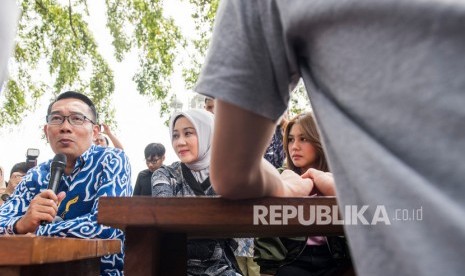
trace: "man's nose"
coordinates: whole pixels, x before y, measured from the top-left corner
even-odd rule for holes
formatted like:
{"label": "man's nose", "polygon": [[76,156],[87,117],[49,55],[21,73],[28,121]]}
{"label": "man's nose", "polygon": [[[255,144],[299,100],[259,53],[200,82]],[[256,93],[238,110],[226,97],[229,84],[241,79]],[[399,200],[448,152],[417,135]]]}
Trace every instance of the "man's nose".
{"label": "man's nose", "polygon": [[70,118],[66,118],[60,126],[60,132],[70,132],[72,126],[68,120]]}

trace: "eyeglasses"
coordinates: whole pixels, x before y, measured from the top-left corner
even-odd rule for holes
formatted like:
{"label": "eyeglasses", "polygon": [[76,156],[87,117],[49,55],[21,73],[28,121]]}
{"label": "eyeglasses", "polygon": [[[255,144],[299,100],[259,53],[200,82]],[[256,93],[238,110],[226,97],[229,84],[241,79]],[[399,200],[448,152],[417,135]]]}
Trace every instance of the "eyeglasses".
{"label": "eyeglasses", "polygon": [[46,117],[46,120],[48,124],[53,125],[61,125],[64,121],[66,118],[70,124],[73,125],[83,125],[85,121],[86,120],[87,120],[93,124],[95,124],[95,123],[84,115],[80,114],[72,114],[68,116],[64,116],[59,114],[51,114]]}
{"label": "eyeglasses", "polygon": [[146,159],[146,163],[149,164],[156,165],[161,158],[157,158],[159,159],[149,160]]}

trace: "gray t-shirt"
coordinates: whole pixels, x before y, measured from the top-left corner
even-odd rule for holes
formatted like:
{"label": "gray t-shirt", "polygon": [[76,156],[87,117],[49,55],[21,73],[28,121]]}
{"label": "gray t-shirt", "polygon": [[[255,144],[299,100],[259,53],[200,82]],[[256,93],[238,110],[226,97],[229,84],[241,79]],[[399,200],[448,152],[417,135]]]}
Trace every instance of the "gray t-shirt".
{"label": "gray t-shirt", "polygon": [[465,79],[465,2],[436,0],[387,1],[293,0],[221,0],[213,37],[206,62],[196,91],[220,99],[276,121],[287,107],[290,89],[301,76],[304,80],[320,127],[331,169],[335,176],[340,207],[347,218],[356,216],[356,211],[362,211],[364,204],[369,206],[362,216],[371,224],[373,218],[383,218],[382,222],[375,225],[365,225],[363,220],[357,219],[358,225],[345,226],[357,272],[361,275],[462,275],[465,270]]}

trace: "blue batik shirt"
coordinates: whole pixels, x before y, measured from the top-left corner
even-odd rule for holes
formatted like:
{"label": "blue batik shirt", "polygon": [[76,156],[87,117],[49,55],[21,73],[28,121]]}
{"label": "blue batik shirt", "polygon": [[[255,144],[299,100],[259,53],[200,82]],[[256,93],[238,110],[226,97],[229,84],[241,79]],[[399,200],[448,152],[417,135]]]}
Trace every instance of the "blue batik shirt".
{"label": "blue batik shirt", "polygon": [[[57,215],[63,220],[38,227],[35,234],[42,236],[52,236],[86,238],[119,239],[122,243],[122,253],[105,256],[101,258],[101,275],[122,275],[124,253],[123,249],[124,239],[123,231],[97,223],[98,203],[101,196],[131,196],[132,192],[130,164],[127,157],[123,151],[113,148],[106,148],[93,145],[78,158],[71,174],[63,176],[59,185],[57,194],[62,191],[66,192],[66,196],[59,205]],[[10,200],[0,207],[0,235],[14,234],[13,227],[14,223],[22,217],[26,212],[32,199],[43,190],[47,189],[50,178],[50,171],[51,159],[29,170],[26,175],[16,188]]]}

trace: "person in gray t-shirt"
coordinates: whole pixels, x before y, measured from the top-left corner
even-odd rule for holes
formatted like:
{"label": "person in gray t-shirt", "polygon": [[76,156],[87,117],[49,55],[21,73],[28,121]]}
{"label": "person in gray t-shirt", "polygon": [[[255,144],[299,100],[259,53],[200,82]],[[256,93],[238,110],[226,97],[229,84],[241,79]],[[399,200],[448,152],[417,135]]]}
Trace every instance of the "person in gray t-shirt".
{"label": "person in gray t-shirt", "polygon": [[[331,170],[334,174],[339,205],[346,221],[345,228],[358,275],[461,275],[465,269],[463,258],[465,254],[465,184],[465,76],[465,34],[465,2],[432,0],[417,1],[307,0],[223,0],[220,5],[210,49],[196,91],[216,98],[217,102],[211,173],[212,184],[217,193],[230,198],[307,195],[312,180],[287,171],[280,175],[271,165],[261,159],[278,120],[287,107],[290,91],[301,76],[304,80],[320,129]],[[359,210],[363,219],[356,217]]]}

